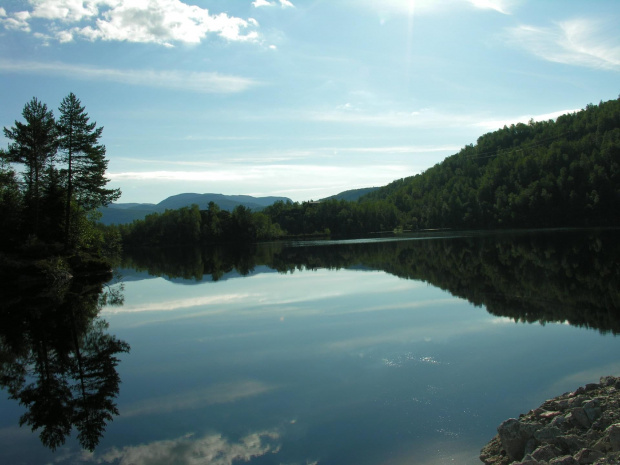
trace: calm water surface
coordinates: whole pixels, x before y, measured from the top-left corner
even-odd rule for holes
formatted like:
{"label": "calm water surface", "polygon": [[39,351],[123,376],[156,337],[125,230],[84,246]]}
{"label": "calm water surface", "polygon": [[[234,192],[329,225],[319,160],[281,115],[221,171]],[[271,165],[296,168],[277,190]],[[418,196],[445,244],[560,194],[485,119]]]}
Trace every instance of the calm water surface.
{"label": "calm water surface", "polygon": [[130,352],[119,354],[120,391],[115,399],[118,410],[92,453],[82,451],[74,435],[52,453],[27,426],[17,426],[26,408],[5,395],[0,401],[0,463],[205,464],[476,464],[480,448],[493,437],[500,422],[539,405],[542,401],[609,374],[620,375],[619,271],[617,232],[557,232],[465,237],[265,245],[248,251],[177,251],[173,254],[153,251],[127,258],[123,268],[124,306],[104,306],[99,316],[109,323],[108,333],[132,346]]}

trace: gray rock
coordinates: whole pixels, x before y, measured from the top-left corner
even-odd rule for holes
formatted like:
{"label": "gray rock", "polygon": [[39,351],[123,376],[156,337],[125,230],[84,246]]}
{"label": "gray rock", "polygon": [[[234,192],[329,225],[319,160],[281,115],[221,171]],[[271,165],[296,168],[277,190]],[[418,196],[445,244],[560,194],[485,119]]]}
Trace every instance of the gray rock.
{"label": "gray rock", "polygon": [[558,428],[564,431],[570,427],[570,423],[563,414],[559,416],[557,416],[551,421],[550,426]]}
{"label": "gray rock", "polygon": [[608,437],[610,445],[612,451],[616,452],[620,452],[620,423],[615,423],[617,424],[612,425],[606,429],[605,434]]}
{"label": "gray rock", "polygon": [[500,425],[497,435],[482,449],[480,458],[487,465],[620,465],[620,377],[603,377],[600,384],[587,386],[546,401],[539,407],[519,416],[519,419],[510,419]]}
{"label": "gray rock", "polygon": [[571,421],[575,426],[588,429],[591,425],[591,421],[585,411],[582,407],[576,407],[571,410],[571,412],[565,417],[570,421]]}
{"label": "gray rock", "polygon": [[534,433],[534,437],[540,442],[550,442],[555,439],[563,435],[564,433],[562,430],[555,426],[549,425],[539,430]]}
{"label": "gray rock", "polygon": [[583,404],[582,408],[583,408],[590,421],[593,422],[601,416],[602,412],[600,398],[595,398]]}
{"label": "gray rock", "polygon": [[577,452],[586,446],[586,441],[578,436],[573,434],[569,435],[566,435],[558,439],[562,444],[569,452],[573,454]]}
{"label": "gray rock", "polygon": [[514,462],[510,465],[544,465],[538,461],[534,459],[530,456],[528,454],[522,461]]}
{"label": "gray rock", "polygon": [[552,459],[562,455],[561,451],[553,445],[549,444],[538,447],[530,456],[535,460],[548,462]]}
{"label": "gray rock", "polygon": [[498,432],[502,447],[510,458],[517,461],[522,459],[524,456],[525,447],[529,439],[532,437],[533,429],[531,425],[519,422],[517,419],[512,418],[503,422],[498,428]]}
{"label": "gray rock", "polygon": [[579,465],[579,462],[573,457],[569,455],[559,457],[552,459],[549,461],[549,465]]}
{"label": "gray rock", "polygon": [[598,451],[592,449],[584,448],[577,453],[574,457],[580,465],[586,465],[595,463],[595,462],[600,459],[605,455]]}

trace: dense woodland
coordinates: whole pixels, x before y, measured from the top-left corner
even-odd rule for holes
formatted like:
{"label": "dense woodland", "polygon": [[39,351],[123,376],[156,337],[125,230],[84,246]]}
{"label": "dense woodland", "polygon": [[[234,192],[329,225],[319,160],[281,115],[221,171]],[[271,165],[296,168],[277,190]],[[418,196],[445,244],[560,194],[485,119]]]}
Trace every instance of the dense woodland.
{"label": "dense woodland", "polygon": [[588,106],[582,111],[561,116],[555,121],[520,123],[481,136],[475,145],[468,145],[459,152],[420,174],[395,181],[385,187],[373,190],[356,201],[330,199],[319,202],[278,202],[258,213],[241,207],[231,213],[219,210],[214,203],[206,210],[187,208],[148,216],[145,220],[118,227],[127,245],[170,244],[193,244],[238,241],[256,241],[298,236],[329,235],[338,237],[381,232],[443,228],[464,229],[537,228],[551,227],[620,226],[620,99]]}
{"label": "dense woodland", "polygon": [[475,145],[470,145],[420,175],[396,181],[383,188],[364,197],[364,202],[383,200],[395,205],[401,215],[400,220],[405,226],[425,228],[439,228],[443,227],[467,229],[482,228],[620,225],[620,99],[594,105],[589,105],[582,111],[561,116],[556,121],[536,122],[515,125],[481,136]]}

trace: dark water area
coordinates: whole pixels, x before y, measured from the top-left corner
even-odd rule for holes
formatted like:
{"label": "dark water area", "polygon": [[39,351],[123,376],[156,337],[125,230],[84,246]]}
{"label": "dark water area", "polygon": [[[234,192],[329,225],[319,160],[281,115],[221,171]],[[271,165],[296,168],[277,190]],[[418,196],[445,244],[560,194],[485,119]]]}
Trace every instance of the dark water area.
{"label": "dark water area", "polygon": [[547,399],[607,375],[620,375],[620,247],[618,230],[555,231],[486,233],[435,233],[409,237],[260,244],[246,247],[142,250],[126,254],[120,271],[122,278],[109,283],[72,283],[59,287],[4,290],[0,313],[0,353],[2,394],[0,401],[0,463],[221,464],[479,464],[477,454],[503,420],[528,411]]}

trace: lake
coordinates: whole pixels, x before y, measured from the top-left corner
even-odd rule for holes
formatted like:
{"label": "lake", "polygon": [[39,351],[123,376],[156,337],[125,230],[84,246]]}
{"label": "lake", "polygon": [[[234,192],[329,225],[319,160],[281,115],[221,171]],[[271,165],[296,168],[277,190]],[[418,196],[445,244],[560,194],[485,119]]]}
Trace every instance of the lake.
{"label": "lake", "polygon": [[[242,248],[148,250],[126,256],[116,279],[96,291],[72,288],[63,295],[77,299],[42,312],[50,296],[3,306],[2,355],[3,396],[0,400],[0,464],[80,463],[127,464],[357,464],[477,464],[479,451],[495,434],[498,424],[538,406],[545,400],[608,375],[620,375],[620,250],[618,230],[475,233],[428,233],[411,237],[264,244]],[[44,446],[38,436],[46,430],[56,442],[55,453]],[[98,291],[108,292],[107,304],[97,303]],[[15,317],[21,305],[31,320]],[[83,451],[79,442],[93,445],[94,452]],[[67,412],[70,422],[60,421],[60,412]],[[59,315],[52,321],[45,320],[45,313]]]}

